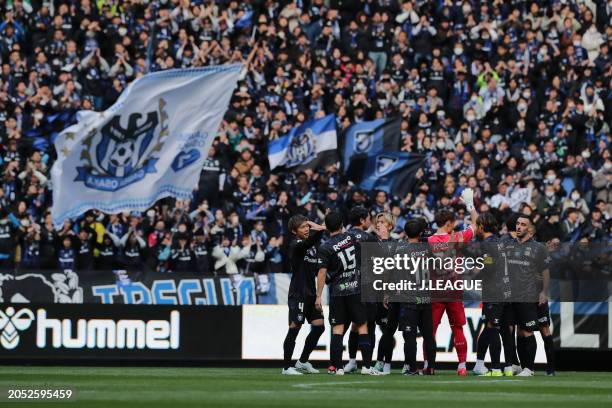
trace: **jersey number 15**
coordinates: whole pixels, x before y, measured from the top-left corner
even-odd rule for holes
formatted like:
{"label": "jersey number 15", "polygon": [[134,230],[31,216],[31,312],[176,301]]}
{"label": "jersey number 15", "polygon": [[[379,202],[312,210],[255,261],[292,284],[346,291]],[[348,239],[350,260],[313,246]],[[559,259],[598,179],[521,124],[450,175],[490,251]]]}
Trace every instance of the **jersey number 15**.
{"label": "jersey number 15", "polygon": [[355,247],[351,246],[338,253],[338,255],[343,265],[343,270],[345,271],[354,270],[356,266]]}

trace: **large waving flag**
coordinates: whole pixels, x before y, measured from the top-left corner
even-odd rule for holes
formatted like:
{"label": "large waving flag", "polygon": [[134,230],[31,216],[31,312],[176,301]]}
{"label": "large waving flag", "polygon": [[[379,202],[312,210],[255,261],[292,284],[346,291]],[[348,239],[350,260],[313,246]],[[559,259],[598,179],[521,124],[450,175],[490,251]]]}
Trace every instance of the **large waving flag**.
{"label": "large waving flag", "polygon": [[268,151],[270,167],[272,169],[282,166],[289,168],[300,166],[302,168],[314,168],[327,165],[333,163],[337,160],[337,144],[336,121],[335,115],[328,115],[322,118],[308,121],[301,125],[294,128],[286,135],[268,143]]}
{"label": "large waving flag", "polygon": [[360,174],[353,180],[362,188],[368,190],[382,190],[394,196],[404,198],[412,189],[416,180],[415,175],[418,169],[422,167],[426,159],[425,155],[402,152],[383,152],[369,156],[360,169],[355,169],[355,172]]}
{"label": "large waving flag", "polygon": [[354,124],[347,129],[344,134],[343,159],[344,170],[349,170],[352,161],[357,161],[363,159],[368,155],[375,154],[385,151],[399,151],[401,142],[401,134],[400,130],[401,118],[392,118],[390,119],[381,119]]}
{"label": "large waving flag", "polygon": [[223,66],[162,71],[146,75],[136,80],[123,92],[114,105],[104,112],[81,111],[77,113],[77,123],[61,132],[55,142],[58,158],[52,169],[53,197],[52,217],[55,226],[59,228],[65,219],[76,217],[90,209],[97,209],[111,214],[127,210],[145,210],[163,197],[189,198],[198,180],[201,168],[220,125],[239,77],[241,64]]}

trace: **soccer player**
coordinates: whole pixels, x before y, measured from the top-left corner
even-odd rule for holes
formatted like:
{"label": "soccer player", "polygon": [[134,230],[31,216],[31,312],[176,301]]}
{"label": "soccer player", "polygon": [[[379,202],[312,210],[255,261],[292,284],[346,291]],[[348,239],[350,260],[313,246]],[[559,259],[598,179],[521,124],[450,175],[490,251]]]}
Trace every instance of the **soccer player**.
{"label": "soccer player", "polygon": [[[332,326],[332,336],[330,348],[331,366],[329,372],[336,375],[345,375],[342,366],[343,338],[345,326],[352,323],[356,326],[359,337],[358,346],[362,354],[363,362],[361,374],[368,375],[381,375],[371,367],[372,347],[367,325],[367,312],[365,304],[361,302],[360,291],[360,254],[359,242],[367,238],[366,233],[360,228],[352,228],[346,232],[342,232],[342,214],[332,211],[325,218],[325,225],[330,234],[330,238],[319,248],[320,267],[317,277],[317,288],[316,307],[320,312],[322,308],[321,299],[327,276],[329,276],[330,296],[330,306],[329,319]],[[362,224],[367,224],[369,216],[366,211]],[[354,220],[355,212],[351,210],[350,219]]]}
{"label": "soccer player", "polygon": [[[537,345],[533,331],[537,328],[538,307],[542,307],[548,300],[547,296],[549,280],[548,264],[550,260],[545,246],[534,240],[535,227],[529,215],[520,214],[516,223],[516,241],[506,243],[504,247],[504,254],[513,282],[513,294],[523,294],[521,301],[512,303],[514,314],[519,327],[516,344],[522,371],[516,376],[527,377],[534,375],[534,363],[537,350]],[[539,299],[534,302],[535,298]]]}
{"label": "soccer player", "polygon": [[[475,209],[473,201],[473,190],[466,188],[463,192],[461,198],[465,204],[467,209],[470,213],[471,221],[471,225],[465,230],[458,232],[454,232],[456,222],[454,212],[447,210],[441,210],[435,214],[435,219],[438,229],[436,233],[428,238],[428,242],[432,247],[436,248],[434,252],[445,252],[450,249],[450,245],[445,246],[440,244],[451,243],[463,243],[471,241],[474,236],[478,214]],[[437,302],[433,301],[432,306],[433,330],[434,337],[443,315],[446,311],[454,338],[454,345],[459,359],[457,374],[461,376],[467,376],[466,362],[467,354],[467,345],[465,336],[463,331],[463,327],[466,323],[463,301],[451,301]]]}
{"label": "soccer player", "polygon": [[[360,242],[377,242],[377,237],[367,232],[371,225],[370,215],[366,208],[362,206],[354,206],[349,213],[349,221],[351,226],[348,230],[353,232]],[[357,352],[359,348],[359,334],[356,326],[351,324],[350,328],[348,344],[349,357],[349,361],[344,367],[344,373],[352,373],[358,370],[356,358]],[[367,323],[368,333],[370,337],[370,344],[374,347],[376,335],[375,334],[377,319],[380,323],[381,318],[380,313],[380,308],[378,303],[365,303],[367,314]],[[358,262],[360,262],[360,256],[357,256]]]}
{"label": "soccer player", "polygon": [[[504,376],[513,376],[523,371],[517,355],[516,344],[516,321],[513,306],[511,302],[504,302],[501,323],[501,333],[505,363],[503,372]],[[504,242],[512,242],[516,240],[516,224],[519,214],[513,212],[505,221],[507,234],[500,237],[500,241],[503,248]],[[507,271],[507,265],[503,269]],[[509,297],[511,298],[511,292]]]}
{"label": "soccer player", "polygon": [[[501,349],[500,327],[504,304],[501,302],[505,283],[509,277],[504,276],[504,268],[499,266],[501,257],[498,250],[497,221],[491,213],[483,213],[478,218],[476,223],[477,229],[477,234],[481,240],[479,251],[485,259],[485,269],[479,273],[485,275],[482,280],[483,284],[483,305],[482,316],[485,323],[485,327],[478,337],[477,344],[477,359],[473,372],[477,375],[498,377],[503,376],[500,363]],[[492,367],[491,372],[485,367],[484,360],[488,348],[489,349]]]}
{"label": "soccer player", "polygon": [[[291,272],[292,274],[290,283],[288,300],[289,312],[289,329],[283,344],[284,354],[284,365],[282,375],[300,375],[304,373],[314,374],[318,372],[308,360],[324,330],[324,317],[320,309],[315,308],[316,293],[315,280],[318,269],[317,245],[320,241],[325,227],[312,222],[302,215],[295,215],[289,219],[288,228],[296,239],[292,241],[289,248]],[[310,323],[311,329],[306,339],[301,356],[293,368],[291,364],[296,338],[305,319]]]}
{"label": "soccer player", "polygon": [[[399,306],[399,329],[403,332],[405,363],[401,374],[408,375],[418,375],[416,364],[416,355],[417,351],[416,340],[416,331],[417,327],[423,337],[423,347],[428,360],[428,367],[421,372],[425,375],[431,375],[435,374],[436,345],[433,326],[431,298],[425,290],[409,291],[410,302],[402,302]],[[404,227],[407,238],[407,253],[409,257],[414,258],[430,256],[431,252],[428,244],[422,243],[421,238],[427,224],[423,219],[408,220]],[[413,274],[418,288],[422,283],[429,280],[429,271],[422,267]]]}
{"label": "soccer player", "polygon": [[[543,340],[547,360],[546,373],[547,376],[555,376],[555,357],[553,336],[550,327],[550,314],[548,301],[543,302],[541,298],[537,308],[537,318],[539,330]],[[540,292],[544,291],[543,283],[545,279],[550,279],[542,275],[541,280],[539,280],[539,288]],[[535,225],[531,232],[533,237],[535,234]],[[554,247],[554,243],[551,245]]]}
{"label": "soccer player", "polygon": [[[398,303],[378,303],[374,304],[376,315],[376,322],[381,329],[382,333],[378,346],[377,361],[374,368],[386,375],[391,374],[391,364],[393,349],[394,334],[398,327],[399,307]],[[391,214],[386,212],[382,212],[375,215],[375,231],[380,243],[394,242],[390,235],[395,227],[395,217]]]}

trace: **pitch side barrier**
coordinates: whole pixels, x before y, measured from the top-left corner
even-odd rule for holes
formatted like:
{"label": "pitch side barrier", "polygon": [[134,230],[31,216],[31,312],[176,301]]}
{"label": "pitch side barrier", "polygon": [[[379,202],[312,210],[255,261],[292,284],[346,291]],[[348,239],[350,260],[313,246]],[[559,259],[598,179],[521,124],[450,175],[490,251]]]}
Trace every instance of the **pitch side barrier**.
{"label": "pitch side barrier", "polygon": [[[112,365],[116,364],[194,366],[273,366],[280,363],[283,357],[282,347],[287,325],[287,306],[280,305],[204,306],[158,305],[2,303],[0,307],[0,364],[85,364]],[[612,303],[594,302],[553,302],[550,307],[559,368],[578,370],[609,370],[612,351],[612,323],[608,317]],[[476,357],[476,339],[483,326],[480,308],[466,308],[467,323],[464,329],[468,346],[468,362],[474,362]],[[456,364],[451,330],[444,319],[437,333],[438,362]],[[311,358],[315,365],[324,366],[329,360],[329,334],[331,330],[326,318],[326,335],[322,336]],[[403,341],[399,332],[395,336],[393,360],[399,363],[403,360]],[[540,336],[536,334],[540,352],[536,357],[536,363],[545,363],[545,357]],[[302,330],[296,341],[298,350],[302,347],[309,330]],[[348,347],[345,343],[344,359],[348,358]],[[324,312],[327,317],[328,311],[326,306]]]}

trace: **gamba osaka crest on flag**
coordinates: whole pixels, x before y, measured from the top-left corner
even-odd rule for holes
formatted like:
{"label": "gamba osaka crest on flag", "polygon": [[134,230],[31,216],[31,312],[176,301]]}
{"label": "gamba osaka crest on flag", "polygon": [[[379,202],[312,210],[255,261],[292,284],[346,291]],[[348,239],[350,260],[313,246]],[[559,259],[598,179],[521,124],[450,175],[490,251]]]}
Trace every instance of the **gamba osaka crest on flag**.
{"label": "gamba osaka crest on flag", "polygon": [[65,219],[76,217],[90,209],[97,209],[107,213],[116,213],[127,210],[143,211],[162,198],[170,196],[184,199],[190,197],[199,177],[201,168],[227,109],[242,66],[235,64],[222,66],[162,71],[146,75],[131,83],[113,106],[103,112],[83,111],[77,113],[77,123],[61,132],[55,142],[58,158],[52,169],[53,197],[52,218],[55,226],[59,228]]}
{"label": "gamba osaka crest on flag", "polygon": [[271,170],[277,167],[293,168],[297,167],[304,168],[314,168],[334,163],[337,161],[337,144],[336,121],[335,115],[328,115],[322,118],[308,121],[299,126],[292,129],[288,134],[268,143],[268,156]]}
{"label": "gamba osaka crest on flag", "polygon": [[345,171],[349,170],[352,162],[362,160],[370,155],[379,153],[385,151],[399,151],[401,142],[401,118],[391,118],[389,119],[380,119],[353,124],[344,132],[343,163]]}
{"label": "gamba osaka crest on flag", "polygon": [[370,155],[358,170],[359,176],[353,179],[360,187],[366,190],[381,190],[399,198],[403,198],[411,191],[416,181],[415,175],[419,168],[422,168],[426,159],[425,155],[402,152],[381,152],[381,153]]}

